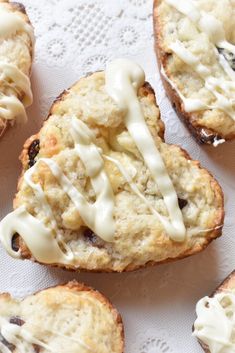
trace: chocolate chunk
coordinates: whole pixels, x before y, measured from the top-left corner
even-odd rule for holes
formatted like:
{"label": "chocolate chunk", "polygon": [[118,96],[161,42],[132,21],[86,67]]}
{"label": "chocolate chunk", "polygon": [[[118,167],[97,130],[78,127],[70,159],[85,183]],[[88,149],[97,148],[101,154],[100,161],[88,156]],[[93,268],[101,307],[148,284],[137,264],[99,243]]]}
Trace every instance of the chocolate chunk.
{"label": "chocolate chunk", "polygon": [[181,211],[188,203],[188,201],[180,198],[178,198],[179,209],[180,207]]}
{"label": "chocolate chunk", "polygon": [[219,53],[223,55],[226,60],[229,64],[233,71],[234,70],[235,72],[235,55],[233,53],[226,49],[222,48],[217,48]]}
{"label": "chocolate chunk", "polygon": [[16,346],[6,340],[2,335],[0,332],[0,342],[4,345],[12,352],[14,351],[16,347],[14,347]]}
{"label": "chocolate chunk", "polygon": [[25,321],[23,320],[18,316],[13,316],[15,317],[11,317],[9,321],[12,325],[13,324],[20,326],[24,325]]}
{"label": "chocolate chunk", "polygon": [[13,250],[17,252],[19,249],[19,235],[16,233],[15,233],[12,238],[11,245]]}
{"label": "chocolate chunk", "polygon": [[28,152],[29,160],[28,164],[30,168],[31,167],[36,163],[35,158],[39,152],[40,148],[40,141],[41,140],[37,139],[33,141],[29,147]]}
{"label": "chocolate chunk", "polygon": [[95,241],[96,236],[94,232],[90,229],[89,228],[85,228],[84,232],[84,236],[92,243],[96,242]]}
{"label": "chocolate chunk", "polygon": [[86,227],[83,233],[85,238],[94,246],[98,248],[103,248],[103,243],[102,243],[103,241],[98,237],[97,236],[91,229],[87,228]]}
{"label": "chocolate chunk", "polygon": [[40,353],[41,347],[39,345],[35,344],[33,344],[34,352],[36,353]]}

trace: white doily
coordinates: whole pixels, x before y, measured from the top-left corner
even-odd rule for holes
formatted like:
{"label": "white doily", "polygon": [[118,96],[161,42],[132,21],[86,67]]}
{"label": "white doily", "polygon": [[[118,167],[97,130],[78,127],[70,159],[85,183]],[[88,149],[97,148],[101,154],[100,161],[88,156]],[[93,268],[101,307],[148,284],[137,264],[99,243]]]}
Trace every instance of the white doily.
{"label": "white doily", "polygon": [[12,202],[20,169],[18,158],[25,139],[37,131],[55,97],[86,73],[104,68],[107,61],[124,56],[135,60],[143,67],[149,81],[155,89],[157,97],[166,126],[166,140],[171,143],[176,143],[184,147],[193,158],[197,159],[215,175],[223,188],[225,194],[226,216],[223,236],[212,244],[203,252],[196,256],[176,262],[128,274],[76,274],[35,264],[28,261],[18,261],[11,259],[0,247],[0,291],[7,291],[16,296],[21,297],[40,289],[75,278],[95,287],[109,297],[122,314],[125,325],[126,337],[126,353],[199,353],[203,351],[191,334],[192,324],[195,318],[195,304],[199,298],[210,293],[235,267],[235,239],[234,235],[235,223],[235,143],[228,143],[216,148],[200,146],[194,141],[187,130],[177,117],[165,95],[157,67],[153,46],[152,21],[152,0],[22,0],[34,25],[37,38],[32,80],[34,95],[34,104],[29,110],[29,123],[25,126],[17,126],[8,131],[0,142],[1,151],[0,156],[0,217],[12,209]]}

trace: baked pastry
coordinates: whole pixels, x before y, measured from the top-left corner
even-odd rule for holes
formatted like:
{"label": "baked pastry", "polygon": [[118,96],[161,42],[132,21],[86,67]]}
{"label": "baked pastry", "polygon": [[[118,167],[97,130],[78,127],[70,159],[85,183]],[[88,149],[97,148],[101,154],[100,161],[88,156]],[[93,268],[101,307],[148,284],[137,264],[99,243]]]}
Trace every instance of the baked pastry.
{"label": "baked pastry", "polygon": [[32,104],[32,95],[31,86],[29,78],[31,68],[33,52],[34,40],[33,28],[32,27],[23,5],[15,2],[8,3],[8,1],[0,0],[0,137],[9,125],[13,125],[15,121],[20,122],[27,122],[27,117],[25,108]]}
{"label": "baked pastry", "polygon": [[[105,73],[98,72],[80,80],[58,98],[52,106],[49,116],[39,133],[31,137],[26,141],[21,157],[23,169],[14,203],[15,211],[7,216],[0,224],[0,239],[11,256],[33,259],[39,262],[61,266],[78,270],[103,271],[129,271],[144,266],[177,259],[197,253],[206,247],[212,240],[221,235],[224,213],[222,192],[217,182],[197,161],[192,161],[185,151],[176,146],[164,143],[163,139],[164,127],[161,121],[153,90],[145,80],[143,70],[130,60],[120,59],[109,64]],[[11,248],[15,248],[20,247],[18,252]]]}
{"label": "baked pastry", "polygon": [[21,301],[13,299],[10,295],[5,293],[0,295],[0,351],[5,353],[12,352],[16,353],[21,352],[33,352],[38,353],[43,352],[47,353],[52,352],[86,353],[90,352],[105,353],[123,353],[124,343],[124,334],[122,321],[120,316],[116,310],[106,298],[98,292],[74,281],[67,284],[44,290],[27,297]]}
{"label": "baked pastry", "polygon": [[218,288],[211,297],[204,297],[198,302],[196,308],[197,318],[194,324],[193,335],[197,337],[201,345],[206,353],[233,353],[235,350],[235,339],[234,337],[235,323],[235,272],[234,271]]}
{"label": "baked pastry", "polygon": [[165,89],[173,105],[186,124],[198,141],[216,146],[224,142],[235,138],[235,102],[234,98],[235,90],[235,37],[234,22],[235,4],[233,0],[154,0],[154,17],[155,47]]}

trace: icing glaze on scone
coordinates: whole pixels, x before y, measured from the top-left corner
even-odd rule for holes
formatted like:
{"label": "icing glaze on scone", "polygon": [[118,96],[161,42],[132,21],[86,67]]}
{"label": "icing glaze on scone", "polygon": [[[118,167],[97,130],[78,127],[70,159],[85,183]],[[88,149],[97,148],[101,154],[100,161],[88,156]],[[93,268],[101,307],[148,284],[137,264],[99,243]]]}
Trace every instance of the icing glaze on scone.
{"label": "icing glaze on scone", "polygon": [[196,308],[197,318],[194,324],[194,331],[193,335],[197,337],[204,346],[209,349],[210,353],[231,353],[235,352],[235,296],[234,291],[227,290],[227,291],[219,293],[212,297],[204,297],[198,302]]}
{"label": "icing glaze on scone", "polygon": [[155,42],[158,59],[167,94],[191,131],[200,142],[212,143],[216,146],[227,140],[233,139],[235,135],[235,73],[234,69],[235,55],[234,17],[235,11],[235,3],[231,0],[223,0],[219,1],[213,0],[155,0],[154,13]]}
{"label": "icing glaze on scone", "polygon": [[[209,109],[220,109],[230,116],[235,121],[235,103],[234,99],[235,89],[235,82],[234,77],[235,73],[231,69],[231,73],[225,69],[222,61],[218,60],[224,72],[217,76],[214,68],[207,65],[202,64],[199,57],[195,54],[192,53],[193,51],[187,48],[179,39],[169,44],[169,48],[203,80],[205,84],[205,88],[213,94],[216,99],[215,103],[211,106],[204,104],[199,99],[198,107],[194,100],[194,105],[189,106],[185,104],[185,110],[189,112],[194,110]],[[222,23],[212,15],[204,12],[197,8],[197,3],[190,0],[186,2],[183,0],[166,0],[166,3],[174,7],[189,18],[193,22],[200,32],[206,35],[211,43],[216,46],[214,52],[215,57],[219,58],[220,54],[217,52],[216,47],[226,49],[235,55],[235,46],[229,43],[226,39]]]}
{"label": "icing glaze on scone", "polygon": [[[209,233],[212,238],[220,233],[223,218],[222,201],[218,185],[205,170],[200,169],[197,162],[190,161],[184,152],[177,147],[164,144],[161,138],[162,128],[153,93],[144,82],[144,73],[137,64],[125,60],[119,60],[109,64],[106,73],[100,72],[82,79],[67,92],[65,96],[52,107],[51,114],[38,135],[30,139],[23,155],[24,172],[19,183],[19,189],[14,206],[16,210],[9,215],[1,222],[0,229],[1,238],[11,256],[24,257],[25,251],[29,251],[32,257],[42,263],[58,264],[73,268],[119,271],[136,268],[150,261],[161,261],[188,252],[197,244],[197,250],[206,242]],[[15,232],[19,234],[23,241],[18,252],[12,249],[12,243]],[[34,230],[29,241],[30,227]],[[37,153],[31,147],[36,145]],[[37,228],[38,221],[42,226]],[[30,225],[25,223],[28,218]],[[45,250],[49,246],[50,251]]]}
{"label": "icing glaze on scone", "polygon": [[15,119],[18,122],[27,122],[27,117],[25,108],[32,104],[32,95],[31,86],[29,78],[29,68],[31,65],[31,58],[27,57],[28,47],[23,53],[23,49],[26,45],[33,47],[34,41],[34,36],[32,27],[20,12],[12,9],[11,4],[1,2],[0,5],[0,85],[0,119],[13,123]]}
{"label": "icing glaze on scone", "polygon": [[155,144],[151,134],[145,122],[144,116],[139,102],[137,96],[138,89],[144,84],[145,80],[144,72],[138,66],[133,64],[131,61],[120,59],[110,64],[106,71],[106,88],[108,92],[117,104],[125,113],[124,121],[127,129],[136,145],[150,171],[150,172],[162,195],[168,211],[170,222],[164,219],[161,219],[167,231],[171,238],[177,241],[184,240],[185,234],[185,227],[183,221],[182,214],[179,208],[177,196],[174,187],[166,169],[160,153]]}

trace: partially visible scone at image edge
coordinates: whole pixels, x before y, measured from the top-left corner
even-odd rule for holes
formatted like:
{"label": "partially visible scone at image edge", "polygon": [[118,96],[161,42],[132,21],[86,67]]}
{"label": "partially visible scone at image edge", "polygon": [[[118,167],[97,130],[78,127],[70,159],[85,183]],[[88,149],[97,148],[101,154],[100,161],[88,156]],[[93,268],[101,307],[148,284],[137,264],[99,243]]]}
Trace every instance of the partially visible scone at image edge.
{"label": "partially visible scone at image edge", "polygon": [[1,331],[0,348],[1,352],[12,352],[16,353],[25,352],[46,353],[53,352],[86,353],[90,352],[105,353],[123,353],[124,347],[124,330],[121,317],[117,311],[108,300],[103,295],[89,287],[74,281],[61,285],[40,291],[21,300],[17,300],[6,293],[0,294],[0,333]]}
{"label": "partially visible scone at image edge", "polygon": [[[77,270],[100,271],[130,271],[141,267],[178,259],[194,254],[204,249],[212,240],[221,235],[224,215],[222,190],[211,174],[200,166],[199,162],[191,160],[187,153],[178,146],[166,144],[163,138],[164,128],[156,102],[154,92],[149,84],[145,82],[143,70],[136,63],[120,59],[110,64],[105,72],[98,72],[80,80],[57,99],[52,106],[48,117],[39,133],[31,137],[26,141],[21,157],[23,168],[14,203],[14,212],[5,217],[0,225],[0,238],[10,255]],[[123,86],[117,87],[121,81]]]}
{"label": "partially visible scone at image edge", "polygon": [[12,126],[15,122],[20,123],[25,123],[27,120],[26,108],[32,104],[32,96],[31,85],[29,77],[30,75],[33,57],[34,37],[33,27],[32,26],[23,5],[19,3],[0,0],[0,86],[0,136],[3,134],[8,126]]}
{"label": "partially visible scone at image edge", "polygon": [[235,138],[235,102],[234,98],[235,90],[235,32],[234,28],[235,4],[233,0],[190,0],[186,1],[180,0],[154,0],[154,19],[155,47],[162,78],[167,93],[172,103],[179,115],[198,141],[216,146],[224,142]]}
{"label": "partially visible scone at image edge", "polygon": [[196,306],[196,311],[197,317],[193,327],[193,334],[198,340],[205,352],[206,353],[231,353],[235,351],[235,339],[234,335],[235,323],[235,271],[233,271],[214,292],[211,296],[207,296],[199,300]]}

